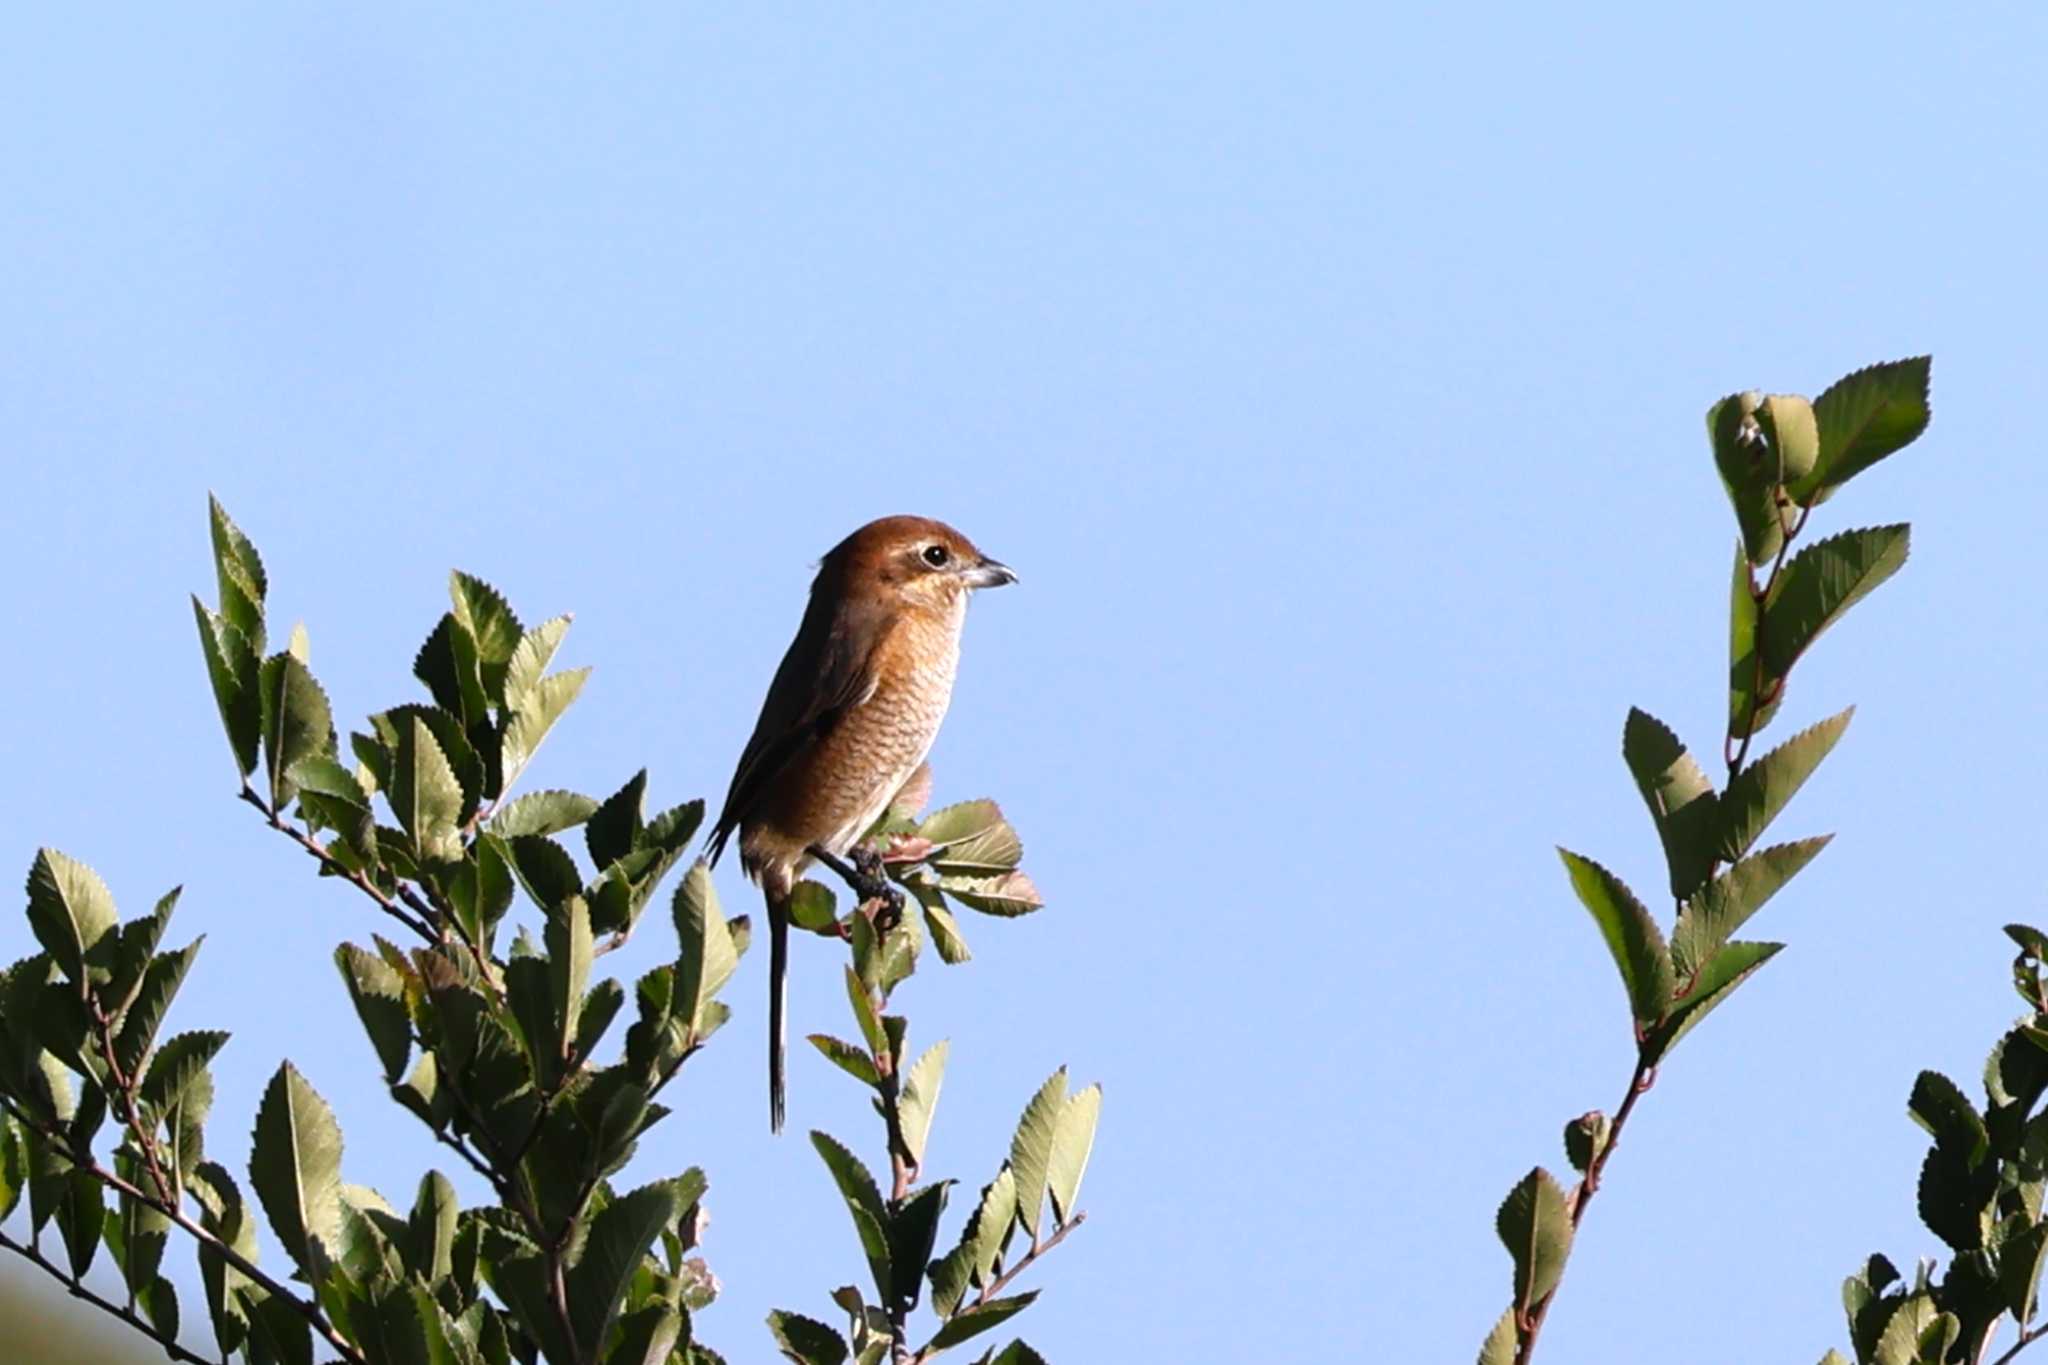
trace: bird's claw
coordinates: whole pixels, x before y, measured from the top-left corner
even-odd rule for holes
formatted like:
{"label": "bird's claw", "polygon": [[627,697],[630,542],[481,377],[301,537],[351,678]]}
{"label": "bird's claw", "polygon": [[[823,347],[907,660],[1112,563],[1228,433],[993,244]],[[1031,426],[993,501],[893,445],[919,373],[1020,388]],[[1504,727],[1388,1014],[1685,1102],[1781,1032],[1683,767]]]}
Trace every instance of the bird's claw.
{"label": "bird's claw", "polygon": [[886,933],[901,923],[904,907],[902,894],[890,886],[884,874],[882,854],[870,846],[863,845],[853,850],[849,855],[855,874],[853,888],[864,904],[874,904],[873,921],[878,932]]}

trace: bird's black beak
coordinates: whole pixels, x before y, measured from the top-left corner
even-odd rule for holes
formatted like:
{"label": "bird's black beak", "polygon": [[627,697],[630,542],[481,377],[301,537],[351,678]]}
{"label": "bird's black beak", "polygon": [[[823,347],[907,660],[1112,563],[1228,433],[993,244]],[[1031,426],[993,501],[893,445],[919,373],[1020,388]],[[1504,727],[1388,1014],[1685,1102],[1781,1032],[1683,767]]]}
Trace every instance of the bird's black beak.
{"label": "bird's black beak", "polygon": [[981,589],[1016,583],[1019,577],[1010,567],[992,559],[983,558],[979,563],[964,572],[963,579],[972,588]]}

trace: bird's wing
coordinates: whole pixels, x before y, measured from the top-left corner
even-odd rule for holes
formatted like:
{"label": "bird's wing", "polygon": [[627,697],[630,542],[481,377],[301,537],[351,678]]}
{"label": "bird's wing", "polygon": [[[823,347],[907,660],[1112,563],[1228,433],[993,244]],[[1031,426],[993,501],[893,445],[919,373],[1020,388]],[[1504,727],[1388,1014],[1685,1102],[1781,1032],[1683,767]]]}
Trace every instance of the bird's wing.
{"label": "bird's wing", "polygon": [[753,811],[783,772],[832,730],[841,718],[872,695],[876,685],[874,656],[888,619],[885,607],[847,601],[827,602],[814,595],[797,635],[778,668],[753,733],[740,758],[720,816],[707,844],[707,856],[714,864],[731,834]]}

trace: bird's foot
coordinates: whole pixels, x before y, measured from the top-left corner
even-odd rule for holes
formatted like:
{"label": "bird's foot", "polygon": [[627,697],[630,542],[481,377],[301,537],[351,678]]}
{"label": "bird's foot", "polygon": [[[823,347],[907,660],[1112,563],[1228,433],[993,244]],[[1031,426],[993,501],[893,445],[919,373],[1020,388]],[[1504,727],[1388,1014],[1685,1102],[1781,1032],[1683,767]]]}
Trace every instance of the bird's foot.
{"label": "bird's foot", "polygon": [[883,861],[879,852],[863,844],[850,851],[846,862],[815,845],[808,851],[841,878],[863,905],[874,904],[873,918],[878,931],[886,932],[900,922],[904,908],[902,894],[890,885],[883,871]]}
{"label": "bird's foot", "polygon": [[889,884],[883,872],[883,861],[879,852],[868,845],[860,845],[850,855],[856,875],[852,885],[864,903],[876,903],[874,921],[878,932],[886,933],[900,923],[904,909],[903,895]]}

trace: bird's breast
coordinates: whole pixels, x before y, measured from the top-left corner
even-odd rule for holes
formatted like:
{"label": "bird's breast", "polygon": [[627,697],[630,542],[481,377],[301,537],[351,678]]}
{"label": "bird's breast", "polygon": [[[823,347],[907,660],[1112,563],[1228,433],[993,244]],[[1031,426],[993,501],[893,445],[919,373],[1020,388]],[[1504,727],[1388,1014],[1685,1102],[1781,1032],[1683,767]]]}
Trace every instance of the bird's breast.
{"label": "bird's breast", "polygon": [[958,661],[958,630],[954,622],[912,620],[900,624],[878,643],[872,691],[833,725],[779,786],[760,819],[742,832],[753,861],[775,861],[801,866],[809,846],[818,845],[837,855],[846,852],[874,823],[928,754],[947,712]]}

